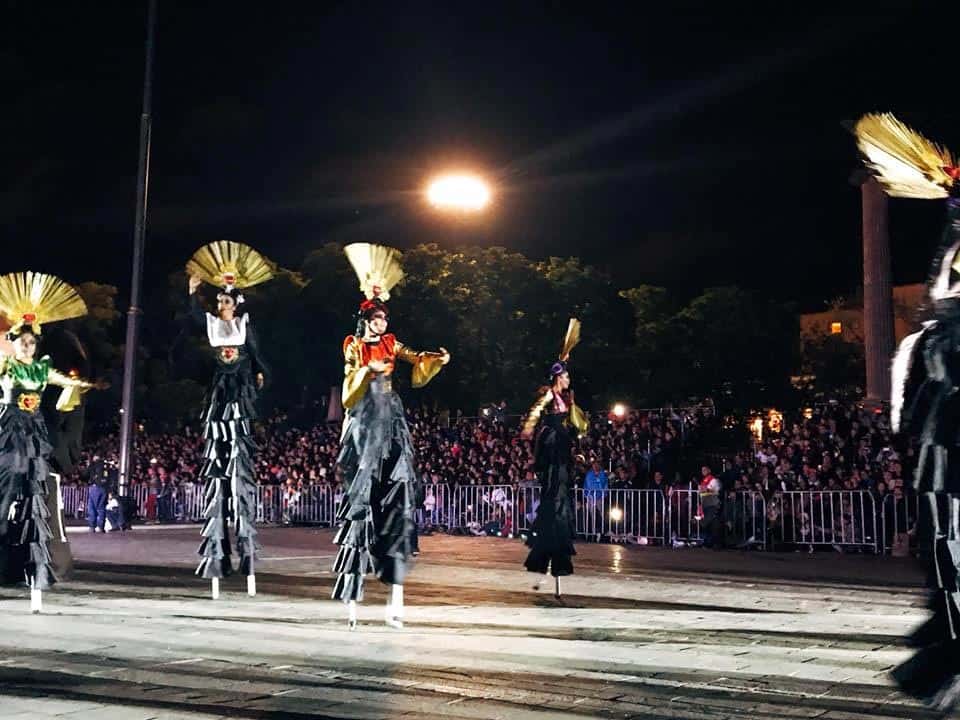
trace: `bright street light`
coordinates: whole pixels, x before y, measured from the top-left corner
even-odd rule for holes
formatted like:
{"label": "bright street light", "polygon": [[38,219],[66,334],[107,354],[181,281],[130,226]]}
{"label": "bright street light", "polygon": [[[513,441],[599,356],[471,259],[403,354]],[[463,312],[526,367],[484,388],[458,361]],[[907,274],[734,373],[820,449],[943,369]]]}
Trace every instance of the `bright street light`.
{"label": "bright street light", "polygon": [[613,407],[611,411],[613,415],[619,419],[621,419],[625,416],[626,412],[626,408],[624,404],[620,403],[616,403]]}
{"label": "bright street light", "polygon": [[491,191],[489,185],[482,179],[474,175],[458,174],[439,176],[431,182],[427,190],[427,198],[429,203],[438,209],[471,212],[479,211],[486,207],[491,198]]}

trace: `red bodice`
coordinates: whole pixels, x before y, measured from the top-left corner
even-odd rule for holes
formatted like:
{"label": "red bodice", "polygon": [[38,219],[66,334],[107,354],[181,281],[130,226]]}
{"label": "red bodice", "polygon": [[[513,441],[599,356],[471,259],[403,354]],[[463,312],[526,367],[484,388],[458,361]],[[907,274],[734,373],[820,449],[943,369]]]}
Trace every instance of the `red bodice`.
{"label": "red bodice", "polygon": [[358,340],[354,335],[346,336],[343,345],[344,354],[351,344],[356,342],[360,345],[361,357],[360,367],[364,367],[374,360],[387,362],[390,366],[384,374],[388,375],[392,373],[396,355],[396,340],[394,334],[383,334],[377,343],[369,343]]}

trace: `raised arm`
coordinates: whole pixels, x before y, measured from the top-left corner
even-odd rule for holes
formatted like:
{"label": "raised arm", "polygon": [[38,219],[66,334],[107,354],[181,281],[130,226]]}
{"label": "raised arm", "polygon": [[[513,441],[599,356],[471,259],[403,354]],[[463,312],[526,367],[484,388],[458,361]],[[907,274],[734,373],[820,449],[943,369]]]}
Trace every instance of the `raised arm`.
{"label": "raised arm", "polygon": [[51,367],[48,371],[47,383],[63,388],[56,405],[57,410],[63,412],[70,412],[79,406],[83,394],[90,389],[102,387],[102,384],[88,381],[65,374]]}
{"label": "raised arm", "polygon": [[188,312],[188,316],[193,323],[198,327],[204,329],[206,328],[206,313],[200,303],[198,294],[196,292],[202,281],[198,278],[194,277],[190,277],[188,281],[188,295],[189,299]]}
{"label": "raised arm", "polygon": [[450,359],[449,351],[441,347],[439,352],[419,352],[413,350],[399,341],[396,341],[395,350],[397,358],[409,363],[413,366],[412,379],[412,385],[416,388],[423,387],[439,373],[442,367],[448,363]]}

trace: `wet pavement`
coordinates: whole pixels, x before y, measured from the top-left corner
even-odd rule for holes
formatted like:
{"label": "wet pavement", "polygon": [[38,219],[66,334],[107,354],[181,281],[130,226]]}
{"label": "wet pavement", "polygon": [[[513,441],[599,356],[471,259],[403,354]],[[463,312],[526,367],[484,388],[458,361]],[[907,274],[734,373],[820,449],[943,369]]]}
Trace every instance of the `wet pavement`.
{"label": "wet pavement", "polygon": [[406,587],[406,628],[397,631],[383,625],[384,587],[371,581],[357,631],[348,631],[343,604],[327,600],[333,584],[331,531],[305,528],[262,528],[264,551],[257,575],[258,598],[246,597],[243,577],[225,579],[220,600],[209,600],[208,584],[192,575],[198,528],[142,528],[126,534],[69,534],[77,566],[73,576],[44,596],[45,613],[30,615],[25,590],[0,589],[0,607],[17,631],[0,636],[0,718],[143,718],[739,718],[938,718],[894,689],[887,671],[910,654],[903,637],[924,619],[921,569],[909,559],[827,553],[784,554],[579,544],[575,576],[563,580],[563,597],[555,599],[551,581],[535,591],[532,577],[521,568],[525,548],[516,540],[435,535],[421,539],[423,551]]}

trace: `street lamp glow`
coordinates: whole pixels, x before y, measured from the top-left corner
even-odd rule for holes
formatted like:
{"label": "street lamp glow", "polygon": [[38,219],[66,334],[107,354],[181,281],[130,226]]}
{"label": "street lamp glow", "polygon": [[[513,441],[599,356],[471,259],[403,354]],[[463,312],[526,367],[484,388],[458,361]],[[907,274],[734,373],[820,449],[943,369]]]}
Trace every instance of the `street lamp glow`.
{"label": "street lamp glow", "polygon": [[613,406],[612,411],[613,415],[618,418],[623,418],[626,413],[626,408],[624,404],[620,403],[617,403]]}
{"label": "street lamp glow", "polygon": [[427,198],[431,205],[439,209],[463,211],[480,211],[490,202],[491,194],[489,186],[481,178],[470,175],[446,175],[433,180],[427,189]]}

